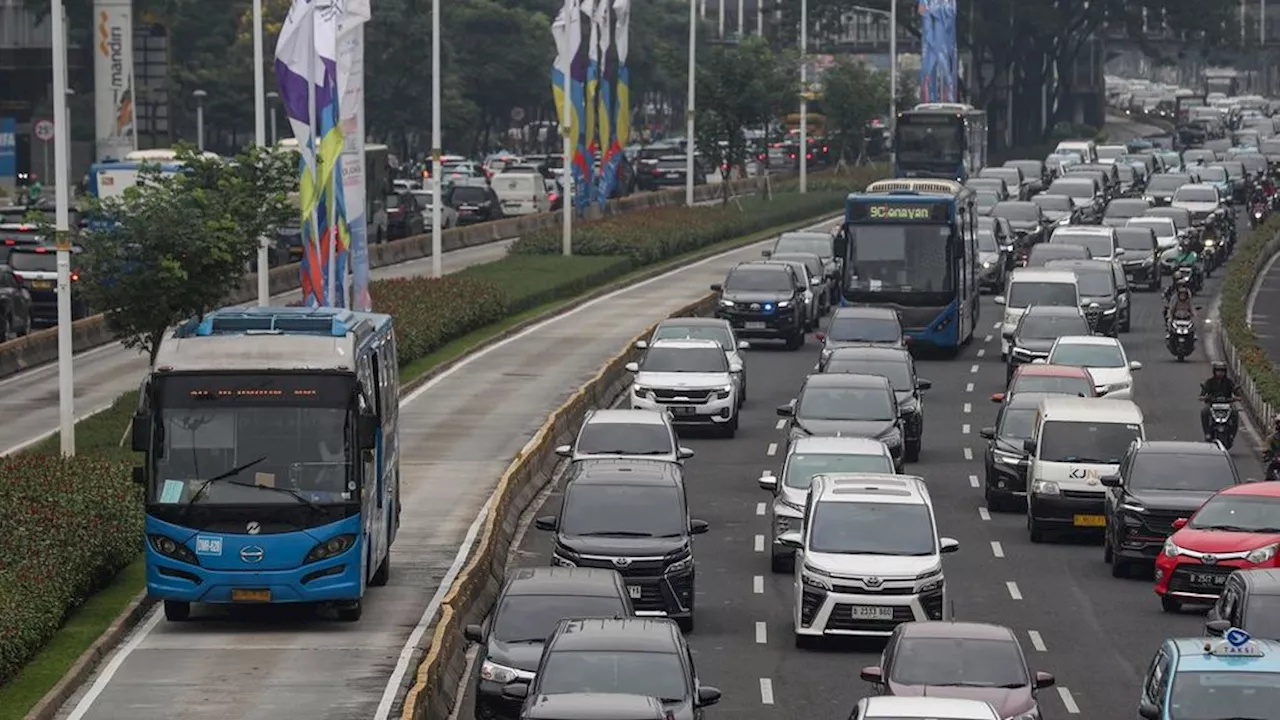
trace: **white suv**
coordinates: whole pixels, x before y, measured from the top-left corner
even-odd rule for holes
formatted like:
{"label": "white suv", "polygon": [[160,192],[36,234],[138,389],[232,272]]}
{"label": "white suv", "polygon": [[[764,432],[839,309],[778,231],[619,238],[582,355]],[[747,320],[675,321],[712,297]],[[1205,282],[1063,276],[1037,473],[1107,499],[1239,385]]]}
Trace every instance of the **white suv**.
{"label": "white suv", "polygon": [[640,361],[626,364],[626,370],[635,375],[629,396],[631,409],[668,411],[675,425],[698,425],[715,427],[732,438],[739,425],[737,391],[729,362],[721,345],[712,339],[665,339],[652,342]]}
{"label": "white suv", "polygon": [[794,601],[794,628],[797,647],[804,647],[826,635],[888,637],[900,622],[950,619],[952,614],[946,591],[941,555],[959,550],[959,542],[951,538],[938,538],[931,499],[924,479],[915,476],[863,473],[817,475],[811,482],[802,530],[782,534],[777,540],[796,551]]}

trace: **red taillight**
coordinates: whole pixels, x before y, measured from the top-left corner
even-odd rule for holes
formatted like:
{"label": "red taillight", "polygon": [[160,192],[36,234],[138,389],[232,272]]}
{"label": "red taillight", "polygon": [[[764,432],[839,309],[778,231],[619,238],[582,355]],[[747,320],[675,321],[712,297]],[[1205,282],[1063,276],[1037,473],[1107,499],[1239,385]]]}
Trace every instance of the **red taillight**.
{"label": "red taillight", "polygon": [[71,281],[78,281],[79,279],[79,275],[78,271],[73,271],[70,276]]}
{"label": "red taillight", "polygon": [[12,239],[5,239],[3,243],[7,246],[12,246],[16,245],[16,240]]}
{"label": "red taillight", "polygon": [[19,282],[23,282],[23,276],[17,273],[13,273],[13,276],[15,280]]}
{"label": "red taillight", "polygon": [[813,154],[811,153],[806,153],[806,159],[811,159],[813,158]]}
{"label": "red taillight", "polygon": [[651,174],[655,176],[661,175],[661,171],[657,168],[656,167],[651,170]]}
{"label": "red taillight", "polygon": [[34,250],[38,253],[47,253],[48,249],[44,247],[38,247]]}

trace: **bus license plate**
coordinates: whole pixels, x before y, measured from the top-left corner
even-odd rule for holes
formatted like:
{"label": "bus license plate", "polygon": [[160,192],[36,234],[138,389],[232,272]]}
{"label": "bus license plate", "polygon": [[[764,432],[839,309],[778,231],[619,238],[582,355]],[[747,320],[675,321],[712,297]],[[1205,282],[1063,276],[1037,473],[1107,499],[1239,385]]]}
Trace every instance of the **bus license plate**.
{"label": "bus license plate", "polygon": [[851,615],[853,619],[876,620],[893,620],[893,611],[892,607],[880,606],[851,605]]}
{"label": "bus license plate", "polygon": [[642,590],[641,586],[635,585],[628,585],[627,588],[629,597],[632,599],[641,599],[642,595]]}
{"label": "bus license plate", "polygon": [[1190,583],[1198,585],[1215,586],[1220,587],[1225,585],[1227,575],[1221,575],[1205,573],[1189,573]]}
{"label": "bus license plate", "polygon": [[762,321],[749,321],[745,323],[745,328],[749,330],[762,330],[766,328],[766,323]]}
{"label": "bus license plate", "polygon": [[231,598],[233,602],[242,602],[267,603],[271,601],[271,591],[268,589],[233,589],[231,593]]}
{"label": "bus license plate", "polygon": [[1074,527],[1089,527],[1093,528],[1100,527],[1105,527],[1106,521],[1105,516],[1101,515],[1078,515],[1074,515],[1073,522]]}

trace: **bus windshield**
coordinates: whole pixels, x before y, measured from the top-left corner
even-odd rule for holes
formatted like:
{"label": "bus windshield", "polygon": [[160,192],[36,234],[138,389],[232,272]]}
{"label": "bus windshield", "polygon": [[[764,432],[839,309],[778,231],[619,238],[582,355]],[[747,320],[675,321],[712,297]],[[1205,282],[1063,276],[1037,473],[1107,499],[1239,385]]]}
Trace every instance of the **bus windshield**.
{"label": "bus windshield", "polygon": [[953,292],[955,286],[950,264],[951,256],[948,247],[952,232],[951,226],[942,224],[855,224],[848,225],[849,249],[845,272],[846,288],[856,292]]}
{"label": "bus windshield", "polygon": [[899,120],[897,127],[896,149],[899,161],[918,165],[958,165],[964,158],[963,129],[959,122],[919,124],[908,117],[904,117]]}

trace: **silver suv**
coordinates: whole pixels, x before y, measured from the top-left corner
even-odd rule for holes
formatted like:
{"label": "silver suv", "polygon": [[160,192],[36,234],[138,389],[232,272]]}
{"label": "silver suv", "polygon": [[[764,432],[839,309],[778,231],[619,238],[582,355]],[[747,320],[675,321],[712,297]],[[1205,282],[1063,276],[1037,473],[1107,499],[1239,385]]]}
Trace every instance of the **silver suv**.
{"label": "silver suv", "polygon": [[727,437],[733,437],[739,425],[737,390],[725,352],[717,341],[707,339],[682,339],[678,340],[659,340],[653,343],[639,362],[627,363],[626,370],[635,375],[629,395],[631,408],[669,412],[674,425],[707,426],[721,430]]}
{"label": "silver suv", "polygon": [[606,458],[660,460],[679,463],[694,456],[694,450],[679,446],[674,428],[668,415],[657,411],[626,409],[599,409],[588,411],[573,445],[563,445],[556,448],[557,454],[575,461]]}

